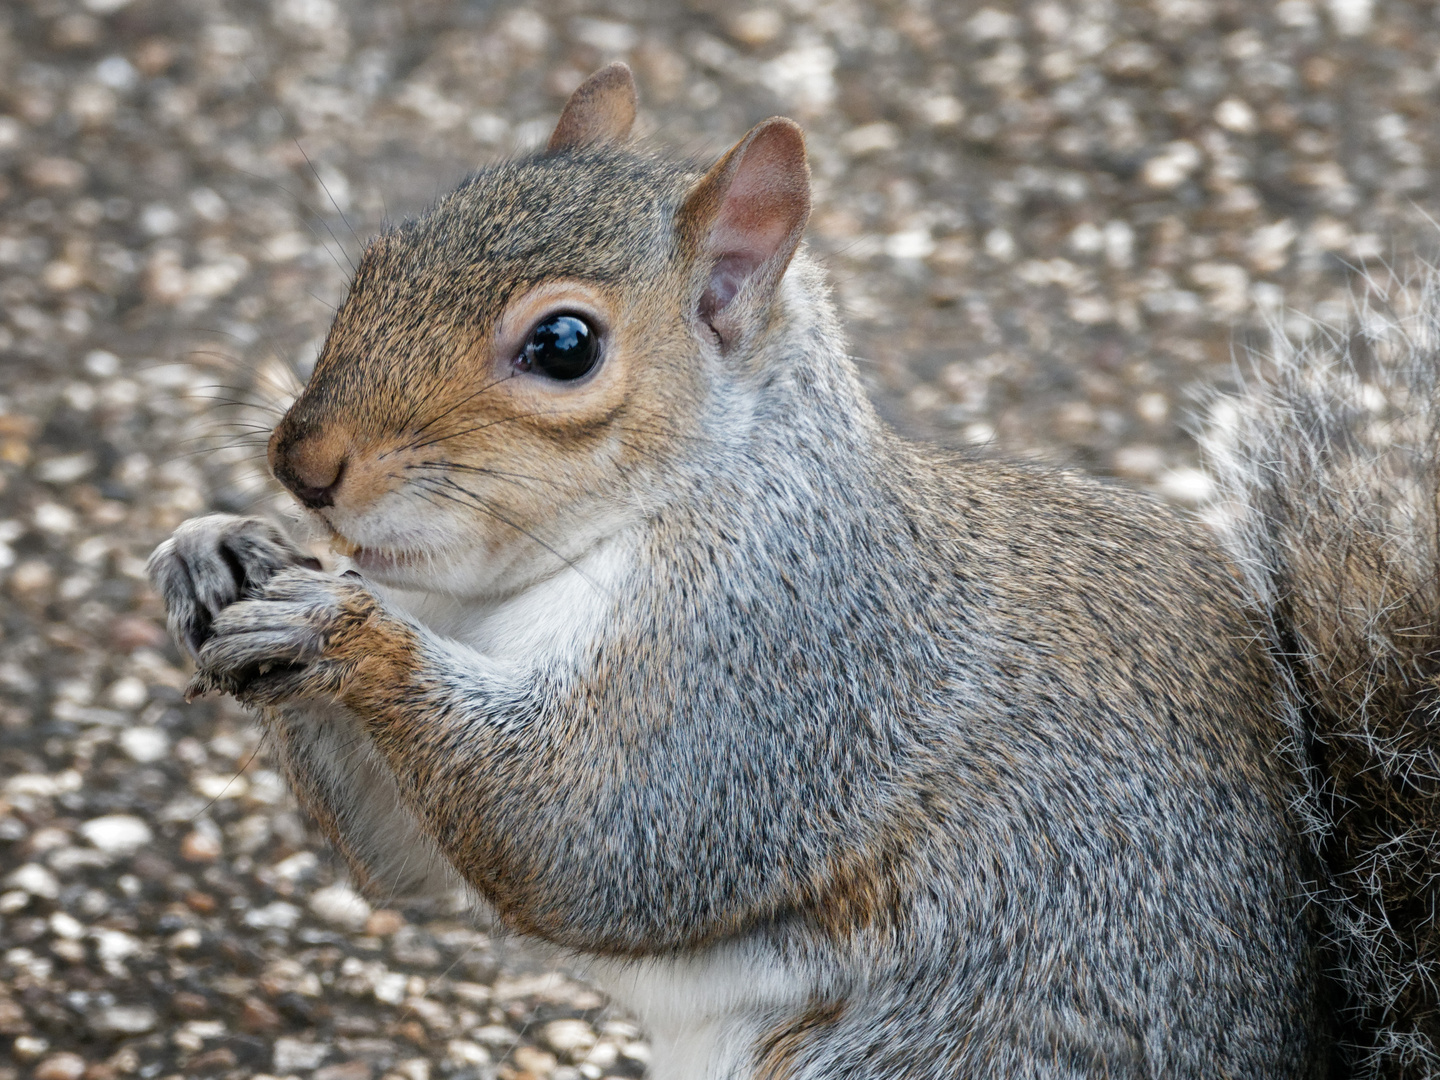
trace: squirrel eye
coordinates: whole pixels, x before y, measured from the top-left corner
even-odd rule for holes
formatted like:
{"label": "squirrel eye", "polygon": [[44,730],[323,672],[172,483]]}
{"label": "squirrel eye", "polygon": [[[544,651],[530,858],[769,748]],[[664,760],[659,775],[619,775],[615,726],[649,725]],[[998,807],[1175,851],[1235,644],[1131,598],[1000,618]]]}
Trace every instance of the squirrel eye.
{"label": "squirrel eye", "polygon": [[564,314],[547,318],[533,329],[515,365],[519,370],[536,372],[553,379],[567,381],[578,379],[590,372],[598,362],[600,354],[599,337],[589,323],[579,316]]}

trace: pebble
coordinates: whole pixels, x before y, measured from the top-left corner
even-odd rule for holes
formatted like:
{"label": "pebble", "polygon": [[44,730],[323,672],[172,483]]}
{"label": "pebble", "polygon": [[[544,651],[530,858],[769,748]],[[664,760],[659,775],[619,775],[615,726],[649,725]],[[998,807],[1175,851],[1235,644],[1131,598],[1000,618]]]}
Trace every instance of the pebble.
{"label": "pebble", "polygon": [[195,791],[205,799],[213,801],[241,799],[248,793],[249,783],[243,774],[231,774],[227,775],[206,773],[197,775],[192,782]]}
{"label": "pebble", "polygon": [[34,1080],[80,1080],[86,1073],[87,1061],[78,1054],[67,1052],[60,1052],[47,1057],[36,1065],[33,1075]]}
{"label": "pebble", "polygon": [[547,1023],[541,1030],[541,1036],[546,1045],[563,1057],[572,1058],[582,1055],[596,1044],[597,1036],[590,1024],[582,1020],[562,1019]]}
{"label": "pebble", "polygon": [[312,1075],[312,1080],[371,1080],[374,1070],[368,1062],[356,1060],[324,1066],[316,1070]]}
{"label": "pebble", "polygon": [[154,1008],[142,1005],[118,1005],[99,1010],[90,1021],[91,1028],[99,1034],[107,1036],[130,1036],[143,1034],[154,1029],[158,1025],[159,1017]]}
{"label": "pebble", "polygon": [[110,637],[117,649],[128,652],[141,647],[156,649],[164,647],[168,639],[163,629],[151,620],[134,616],[121,616],[112,621],[110,629]]}
{"label": "pebble", "polygon": [[547,1077],[554,1071],[558,1063],[557,1058],[552,1054],[528,1045],[516,1046],[510,1055],[515,1064],[521,1069],[537,1077]]}
{"label": "pebble", "polygon": [[306,1072],[318,1068],[331,1051],[327,1044],[289,1037],[282,1037],[274,1040],[272,1064],[276,1072],[281,1075],[298,1072]]}
{"label": "pebble", "polygon": [[81,824],[78,831],[93,846],[108,855],[121,856],[132,854],[153,841],[153,832],[145,821],[136,816],[124,814],[113,814],[92,819]]}
{"label": "pebble", "polygon": [[284,1023],[280,1013],[261,999],[252,996],[246,998],[241,1009],[240,1024],[246,1031],[261,1033],[277,1029]]}
{"label": "pebble", "polygon": [[757,48],[768,44],[780,36],[785,28],[784,17],[777,11],[771,8],[755,8],[732,15],[726,25],[731,36],[742,44]]}
{"label": "pebble", "polygon": [[288,930],[297,925],[302,915],[301,909],[294,905],[284,901],[276,901],[245,913],[244,924],[253,928],[274,928]]}
{"label": "pebble", "polygon": [[181,841],[179,852],[182,859],[191,862],[213,862],[222,854],[223,846],[219,837],[209,832],[196,829],[187,833]]}
{"label": "pebble", "polygon": [[391,909],[380,909],[372,912],[364,923],[364,933],[371,936],[384,937],[392,935],[405,925],[404,917],[398,912]]}
{"label": "pebble", "polygon": [[364,929],[372,914],[370,906],[361,896],[346,885],[336,884],[316,891],[311,897],[309,906],[312,912],[326,922],[352,930]]}
{"label": "pebble", "polygon": [[148,764],[162,760],[167,756],[170,746],[169,736],[162,730],[154,727],[131,727],[121,731],[118,740],[125,753],[134,761],[140,764]]}
{"label": "pebble", "polygon": [[[186,991],[179,991],[171,997],[171,1007],[177,1015],[190,1019],[204,1017],[212,1011],[212,1006],[209,998],[203,994]],[[199,936],[197,931],[197,943]]]}
{"label": "pebble", "polygon": [[456,1039],[446,1043],[446,1055],[449,1060],[460,1066],[482,1066],[490,1064],[492,1058],[488,1051],[477,1043],[468,1040]]}
{"label": "pebble", "polygon": [[20,867],[5,878],[4,884],[30,895],[52,900],[59,896],[59,881],[52,872],[39,864],[29,863]]}
{"label": "pebble", "polygon": [[191,1059],[187,1064],[187,1072],[193,1075],[206,1075],[224,1072],[234,1069],[238,1064],[238,1058],[234,1050],[227,1046],[221,1046],[207,1051]]}
{"label": "pebble", "polygon": [[134,676],[128,676],[118,680],[107,689],[106,696],[110,703],[117,708],[129,710],[137,709],[149,700],[149,691],[144,681]]}
{"label": "pebble", "polygon": [[56,912],[50,916],[49,925],[51,932],[58,937],[65,939],[78,940],[85,935],[86,927],[67,912]]}
{"label": "pebble", "polygon": [[28,1062],[37,1059],[47,1051],[50,1045],[48,1040],[37,1036],[21,1035],[12,1042],[11,1053],[20,1062]]}

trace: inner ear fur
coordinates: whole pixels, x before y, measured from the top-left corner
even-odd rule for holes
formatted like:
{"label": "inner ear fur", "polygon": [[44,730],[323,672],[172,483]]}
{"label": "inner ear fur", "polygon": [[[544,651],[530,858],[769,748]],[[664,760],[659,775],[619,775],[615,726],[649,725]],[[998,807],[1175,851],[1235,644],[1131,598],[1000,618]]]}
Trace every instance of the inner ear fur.
{"label": "inner ear fur", "polygon": [[567,102],[547,145],[547,152],[579,148],[607,142],[621,142],[629,137],[636,116],[637,92],[631,69],[624,62],[614,62],[593,73],[573,93]]}
{"label": "inner ear fur", "polygon": [[747,312],[768,305],[802,237],[810,210],[810,177],[802,131],[794,121],[776,116],[757,125],[696,184],[680,210],[677,222],[680,235],[696,252],[707,276],[701,288],[696,316],[715,331],[724,349],[732,345],[745,325]]}

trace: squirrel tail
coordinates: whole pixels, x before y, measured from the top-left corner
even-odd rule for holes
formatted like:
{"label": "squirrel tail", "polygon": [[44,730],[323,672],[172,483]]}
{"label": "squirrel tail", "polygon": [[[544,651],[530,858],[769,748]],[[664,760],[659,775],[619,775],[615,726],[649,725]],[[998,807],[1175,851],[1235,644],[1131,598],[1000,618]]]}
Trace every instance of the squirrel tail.
{"label": "squirrel tail", "polygon": [[1291,750],[1303,776],[1295,809],[1313,839],[1321,868],[1315,894],[1325,910],[1332,952],[1327,958],[1345,1000],[1340,1037],[1356,1077],[1440,1077],[1440,275],[1429,269],[1416,280],[1373,286],[1346,332],[1317,328],[1307,344],[1297,345],[1278,330],[1257,376],[1236,395],[1215,398],[1201,442],[1219,490],[1211,515],[1248,588],[1263,633],[1287,681]]}

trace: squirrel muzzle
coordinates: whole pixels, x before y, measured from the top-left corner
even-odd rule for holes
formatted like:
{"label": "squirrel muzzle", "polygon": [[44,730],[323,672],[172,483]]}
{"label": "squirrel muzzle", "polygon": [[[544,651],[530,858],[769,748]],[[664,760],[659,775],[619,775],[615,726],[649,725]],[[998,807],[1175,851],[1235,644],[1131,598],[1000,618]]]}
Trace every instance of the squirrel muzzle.
{"label": "squirrel muzzle", "polygon": [[297,431],[283,422],[273,433],[268,446],[268,462],[273,475],[308,509],[317,510],[332,506],[345,475],[348,462],[348,441],[341,432],[330,430]]}

